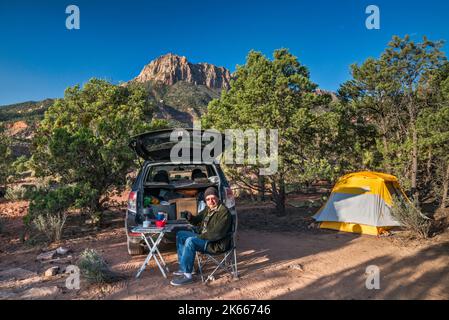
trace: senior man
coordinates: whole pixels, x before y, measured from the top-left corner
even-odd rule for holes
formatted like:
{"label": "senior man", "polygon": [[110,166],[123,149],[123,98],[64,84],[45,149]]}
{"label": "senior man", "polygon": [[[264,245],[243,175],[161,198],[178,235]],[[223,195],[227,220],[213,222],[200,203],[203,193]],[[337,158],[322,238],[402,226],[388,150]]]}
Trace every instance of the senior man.
{"label": "senior man", "polygon": [[196,252],[206,253],[214,253],[223,252],[229,245],[231,239],[228,235],[232,227],[232,217],[229,211],[220,200],[217,189],[213,187],[209,187],[204,194],[204,198],[206,201],[206,208],[200,212],[197,216],[193,216],[189,211],[187,218],[192,225],[196,225],[200,227],[198,233],[189,231],[178,231],[176,239],[177,250],[178,256],[178,260],[180,267],[179,271],[172,273],[180,277],[170,281],[173,286],[182,286],[193,282],[192,274],[195,260]]}

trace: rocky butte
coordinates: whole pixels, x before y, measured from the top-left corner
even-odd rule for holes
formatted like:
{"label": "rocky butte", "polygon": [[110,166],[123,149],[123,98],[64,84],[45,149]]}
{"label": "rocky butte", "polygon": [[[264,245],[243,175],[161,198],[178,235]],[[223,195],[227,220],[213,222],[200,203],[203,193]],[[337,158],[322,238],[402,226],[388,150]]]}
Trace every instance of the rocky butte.
{"label": "rocky butte", "polygon": [[170,86],[180,81],[187,82],[196,85],[202,85],[215,90],[229,89],[231,77],[230,71],[223,67],[218,67],[208,63],[201,63],[195,64],[191,63],[184,57],[176,55],[170,53],[162,56],[152,61],[144,67],[140,74],[134,79],[131,81],[136,82],[144,83],[149,81],[162,83]]}

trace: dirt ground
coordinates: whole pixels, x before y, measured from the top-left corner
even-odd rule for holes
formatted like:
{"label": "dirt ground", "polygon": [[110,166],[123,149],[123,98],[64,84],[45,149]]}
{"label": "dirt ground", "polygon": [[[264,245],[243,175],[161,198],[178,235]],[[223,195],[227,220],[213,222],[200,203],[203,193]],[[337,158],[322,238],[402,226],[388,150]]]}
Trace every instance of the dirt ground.
{"label": "dirt ground", "polygon": [[[221,273],[215,281],[205,285],[198,281],[186,287],[172,287],[169,283],[172,276],[164,280],[153,259],[139,280],[135,275],[145,256],[131,257],[127,255],[126,240],[123,225],[123,211],[119,206],[109,212],[100,231],[68,225],[63,242],[52,245],[22,243],[20,238],[23,227],[22,218],[26,212],[27,202],[0,202],[0,211],[4,229],[0,236],[0,275],[0,299],[209,299],[449,299],[449,236],[447,232],[424,242],[408,241],[399,233],[389,237],[362,236],[310,228],[311,218],[314,208],[306,209],[290,208],[287,217],[277,217],[270,212],[270,205],[239,207],[238,264],[240,277],[237,281]],[[42,274],[51,266],[59,265],[62,269],[70,263],[76,263],[77,256],[86,248],[96,249],[105,259],[113,270],[125,274],[127,279],[113,284],[91,285],[82,280],[80,290],[68,290],[65,285],[67,274],[46,277]],[[36,261],[37,254],[60,246],[70,248],[72,260],[64,263],[44,263]],[[368,290],[365,284],[367,280],[367,266],[377,266],[380,271],[380,289]],[[172,272],[178,268],[174,245],[164,245],[162,253]],[[22,268],[22,275],[8,276],[8,270]]]}

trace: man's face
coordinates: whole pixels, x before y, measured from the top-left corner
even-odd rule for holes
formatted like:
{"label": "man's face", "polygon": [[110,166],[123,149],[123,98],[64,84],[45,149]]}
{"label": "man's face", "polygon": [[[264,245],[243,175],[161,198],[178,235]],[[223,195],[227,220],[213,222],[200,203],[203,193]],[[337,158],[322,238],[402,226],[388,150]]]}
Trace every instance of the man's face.
{"label": "man's face", "polygon": [[216,208],[218,203],[219,199],[217,196],[213,195],[210,195],[206,197],[206,203],[210,210]]}

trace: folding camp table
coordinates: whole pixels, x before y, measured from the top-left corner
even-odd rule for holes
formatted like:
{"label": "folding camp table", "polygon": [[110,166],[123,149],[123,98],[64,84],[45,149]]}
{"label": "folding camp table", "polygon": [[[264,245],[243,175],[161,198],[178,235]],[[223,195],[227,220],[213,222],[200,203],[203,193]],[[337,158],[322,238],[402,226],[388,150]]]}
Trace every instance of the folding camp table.
{"label": "folding camp table", "polygon": [[[167,275],[165,271],[170,272],[158,248],[160,243],[167,232],[172,232],[176,228],[183,227],[187,227],[190,225],[183,223],[179,224],[167,224],[164,228],[159,228],[154,226],[148,227],[144,227],[140,226],[132,229],[132,233],[139,233],[145,242],[149,249],[149,253],[144,262],[138,271],[136,278],[138,278],[145,269],[148,264],[153,257],[163,276],[167,279]],[[158,235],[156,240],[152,240],[154,235]]]}

